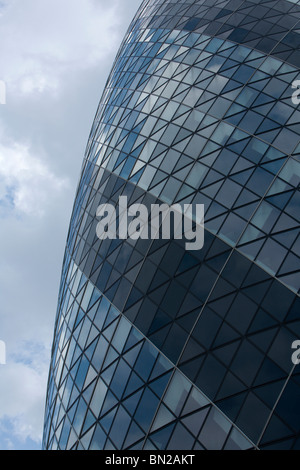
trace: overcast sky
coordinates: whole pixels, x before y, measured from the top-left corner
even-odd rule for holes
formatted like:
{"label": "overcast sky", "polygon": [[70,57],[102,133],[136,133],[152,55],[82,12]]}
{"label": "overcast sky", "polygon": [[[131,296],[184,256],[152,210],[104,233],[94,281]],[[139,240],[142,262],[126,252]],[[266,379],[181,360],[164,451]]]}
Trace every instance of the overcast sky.
{"label": "overcast sky", "polygon": [[0,332],[0,340],[5,341],[7,349],[7,364],[0,367],[0,449],[41,449],[41,444],[46,388],[60,275],[66,238],[74,197],[86,144],[98,103],[120,43],[141,1],[140,0],[8,0],[0,2],[0,80],[6,83],[6,105],[0,105]]}

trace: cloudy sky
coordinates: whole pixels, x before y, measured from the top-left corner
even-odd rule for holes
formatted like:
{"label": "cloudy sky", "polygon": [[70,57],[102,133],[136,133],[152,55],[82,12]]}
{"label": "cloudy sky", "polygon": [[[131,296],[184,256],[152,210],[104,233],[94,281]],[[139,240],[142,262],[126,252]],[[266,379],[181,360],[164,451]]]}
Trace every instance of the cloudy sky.
{"label": "cloudy sky", "polygon": [[41,449],[41,443],[46,387],[61,267],[68,226],[83,156],[94,115],[114,58],[120,43],[141,0],[35,0],[8,0],[0,2],[0,80],[6,84],[6,105],[0,104],[0,329],[0,340],[5,341],[7,349],[7,364],[0,367],[0,449]]}

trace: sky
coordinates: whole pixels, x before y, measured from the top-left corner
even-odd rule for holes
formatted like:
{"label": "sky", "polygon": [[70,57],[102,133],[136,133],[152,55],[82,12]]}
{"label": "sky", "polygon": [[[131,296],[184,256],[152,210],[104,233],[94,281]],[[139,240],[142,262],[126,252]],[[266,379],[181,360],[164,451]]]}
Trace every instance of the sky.
{"label": "sky", "polygon": [[6,103],[0,105],[0,340],[6,343],[6,365],[0,365],[0,450],[41,450],[46,390],[60,277],[67,232],[84,153],[93,119],[116,53],[141,0],[36,0],[8,0],[0,2],[0,79],[6,90]]}

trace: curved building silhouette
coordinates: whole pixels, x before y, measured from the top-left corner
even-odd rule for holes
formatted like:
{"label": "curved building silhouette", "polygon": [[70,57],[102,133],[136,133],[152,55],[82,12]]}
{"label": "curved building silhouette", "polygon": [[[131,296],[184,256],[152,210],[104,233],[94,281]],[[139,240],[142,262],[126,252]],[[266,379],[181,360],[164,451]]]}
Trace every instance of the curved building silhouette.
{"label": "curved building silhouette", "polygon": [[[48,387],[44,434],[44,449],[201,450],[206,449],[300,449],[300,369],[292,361],[292,343],[300,338],[300,236],[299,232],[300,202],[300,109],[292,98],[300,76],[300,6],[297,0],[264,1],[250,0],[146,0],[142,4],[121,46],[99,105],[88,142],[70,225],[63,267]],[[120,196],[126,196],[130,204],[205,204],[205,241],[202,250],[186,251],[184,240],[106,239],[97,238],[97,208],[102,204],[117,205]]]}

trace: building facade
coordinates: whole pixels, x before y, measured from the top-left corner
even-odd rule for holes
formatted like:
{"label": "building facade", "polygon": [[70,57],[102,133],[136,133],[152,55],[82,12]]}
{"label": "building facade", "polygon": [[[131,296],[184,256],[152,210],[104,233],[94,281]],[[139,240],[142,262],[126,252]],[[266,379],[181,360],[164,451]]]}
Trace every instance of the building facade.
{"label": "building facade", "polygon": [[[45,449],[199,450],[204,449],[300,449],[300,367],[292,363],[292,343],[300,338],[300,234],[299,230],[300,206],[300,111],[297,100],[300,59],[300,2],[295,0],[144,0],[132,23],[118,53],[95,118],[88,143],[70,225],[63,267],[48,386],[43,444]],[[100,240],[97,236],[97,209],[100,204],[116,204],[122,195],[132,204],[205,204],[205,241],[202,250],[187,251],[183,240],[110,239]]]}

